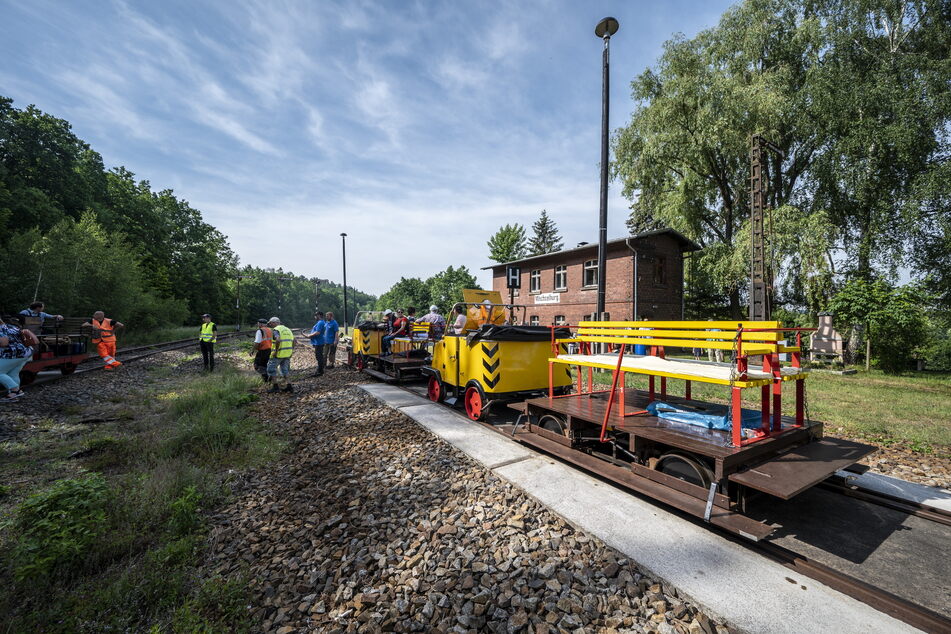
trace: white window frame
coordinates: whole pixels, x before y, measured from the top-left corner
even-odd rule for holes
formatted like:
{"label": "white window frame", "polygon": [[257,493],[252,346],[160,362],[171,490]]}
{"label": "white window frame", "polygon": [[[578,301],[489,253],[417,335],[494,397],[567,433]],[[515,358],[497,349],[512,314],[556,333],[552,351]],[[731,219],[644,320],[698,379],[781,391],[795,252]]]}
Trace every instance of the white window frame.
{"label": "white window frame", "polygon": [[566,315],[554,315],[554,326],[563,326],[568,324],[567,320]]}
{"label": "white window frame", "polygon": [[[584,288],[594,288],[598,286],[598,270],[597,259],[593,260],[584,261],[582,272],[583,275],[582,279]],[[593,275],[594,279],[593,283],[588,283],[587,279],[588,275],[588,271],[593,269]]]}
{"label": "white window frame", "polygon": [[[554,272],[554,291],[567,291],[567,265],[560,265],[555,267]],[[559,284],[559,275],[563,281]]]}
{"label": "white window frame", "polygon": [[529,325],[536,326],[538,326],[540,322],[539,321],[539,316],[535,315],[531,315],[529,319]]}
{"label": "white window frame", "polygon": [[532,270],[530,273],[530,293],[536,294],[541,292],[541,270]]}

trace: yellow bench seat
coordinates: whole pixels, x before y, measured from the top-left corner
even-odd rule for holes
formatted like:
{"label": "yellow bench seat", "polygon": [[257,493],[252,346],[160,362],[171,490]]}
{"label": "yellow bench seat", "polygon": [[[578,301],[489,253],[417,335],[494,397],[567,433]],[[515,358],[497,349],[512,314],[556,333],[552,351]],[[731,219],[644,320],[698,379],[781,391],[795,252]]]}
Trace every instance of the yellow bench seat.
{"label": "yellow bench seat", "polygon": [[[620,369],[626,372],[687,380],[724,385],[731,385],[731,364],[668,359],[652,356],[632,356],[624,355]],[[584,354],[562,354],[555,358],[549,358],[549,362],[613,370],[617,368],[617,354],[588,355]],[[748,379],[732,381],[732,385],[743,388],[767,385],[772,384],[772,375],[761,370],[749,369],[746,374]],[[802,368],[782,367],[781,372],[782,380],[795,380],[803,378],[808,375]]]}

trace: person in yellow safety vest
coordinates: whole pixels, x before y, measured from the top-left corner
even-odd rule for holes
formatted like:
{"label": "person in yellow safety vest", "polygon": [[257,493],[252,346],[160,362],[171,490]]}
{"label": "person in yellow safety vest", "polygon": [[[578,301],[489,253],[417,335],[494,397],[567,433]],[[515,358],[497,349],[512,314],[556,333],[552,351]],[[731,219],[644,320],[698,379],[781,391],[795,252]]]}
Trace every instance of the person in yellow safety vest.
{"label": "person in yellow safety vest", "polygon": [[289,381],[290,361],[293,354],[294,338],[292,331],[281,323],[279,317],[272,317],[268,323],[272,330],[273,336],[270,358],[268,362],[267,372],[271,380],[272,386],[268,392],[277,392],[281,390],[285,392],[293,392],[293,387]]}
{"label": "person in yellow safety vest", "polygon": [[93,331],[92,341],[105,364],[105,370],[113,370],[122,365],[115,357],[116,351],[115,329],[124,328],[124,324],[113,319],[107,319],[102,311],[96,311],[90,321],[84,323],[82,327],[92,327]]}
{"label": "person in yellow safety vest", "polygon": [[199,346],[201,351],[203,362],[203,369],[209,372],[213,371],[215,366],[214,355],[214,347],[217,337],[217,328],[215,323],[211,319],[211,315],[206,313],[202,317],[203,322],[200,327],[199,336]]}

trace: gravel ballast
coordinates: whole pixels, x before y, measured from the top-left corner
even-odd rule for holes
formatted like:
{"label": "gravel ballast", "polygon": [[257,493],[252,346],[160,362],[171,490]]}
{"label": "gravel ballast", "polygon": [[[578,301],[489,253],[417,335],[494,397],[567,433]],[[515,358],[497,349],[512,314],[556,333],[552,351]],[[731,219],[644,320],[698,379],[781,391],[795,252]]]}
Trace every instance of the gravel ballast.
{"label": "gravel ballast", "polygon": [[277,432],[291,438],[292,452],[277,464],[246,475],[235,503],[213,517],[211,569],[226,578],[243,573],[251,579],[254,596],[252,618],[265,630],[287,634],[298,631],[501,632],[729,632],[678,595],[675,589],[645,575],[636,564],[591,536],[577,530],[458,451],[352,385],[360,376],[338,367],[320,378],[299,381],[295,395],[267,395],[258,409]]}

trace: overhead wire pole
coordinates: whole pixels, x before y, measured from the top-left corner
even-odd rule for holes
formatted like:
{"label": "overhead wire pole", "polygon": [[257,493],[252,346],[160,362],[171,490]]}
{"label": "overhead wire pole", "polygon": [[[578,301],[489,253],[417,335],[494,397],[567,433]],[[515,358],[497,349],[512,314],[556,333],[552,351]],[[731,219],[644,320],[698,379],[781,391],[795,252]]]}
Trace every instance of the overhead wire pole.
{"label": "overhead wire pole", "polygon": [[235,307],[237,315],[237,321],[235,331],[240,333],[241,327],[241,320],[240,297],[240,283],[242,279],[248,279],[252,277],[247,275],[240,275],[236,277],[237,282],[236,289],[236,303]]}
{"label": "overhead wire pole", "polygon": [[346,336],[349,321],[348,320],[347,288],[346,265],[346,241],[347,233],[344,232],[340,234],[342,241],[343,280],[343,298],[344,320],[344,333]]}
{"label": "overhead wire pole", "polygon": [[763,174],[764,150],[771,150],[782,158],[784,154],[779,148],[759,135],[753,135],[751,139],[751,243],[750,278],[751,282],[750,293],[749,320],[754,321],[769,320],[771,313],[769,292],[773,284],[772,275],[768,272],[766,258],[766,233],[764,223],[766,208],[766,188]]}
{"label": "overhead wire pole", "polygon": [[598,258],[598,278],[597,311],[596,320],[602,320],[605,312],[605,308],[607,229],[607,220],[609,133],[609,44],[611,36],[615,34],[619,27],[618,21],[612,17],[606,17],[600,21],[596,27],[595,34],[603,40],[602,68],[603,72],[602,91],[601,171]]}

